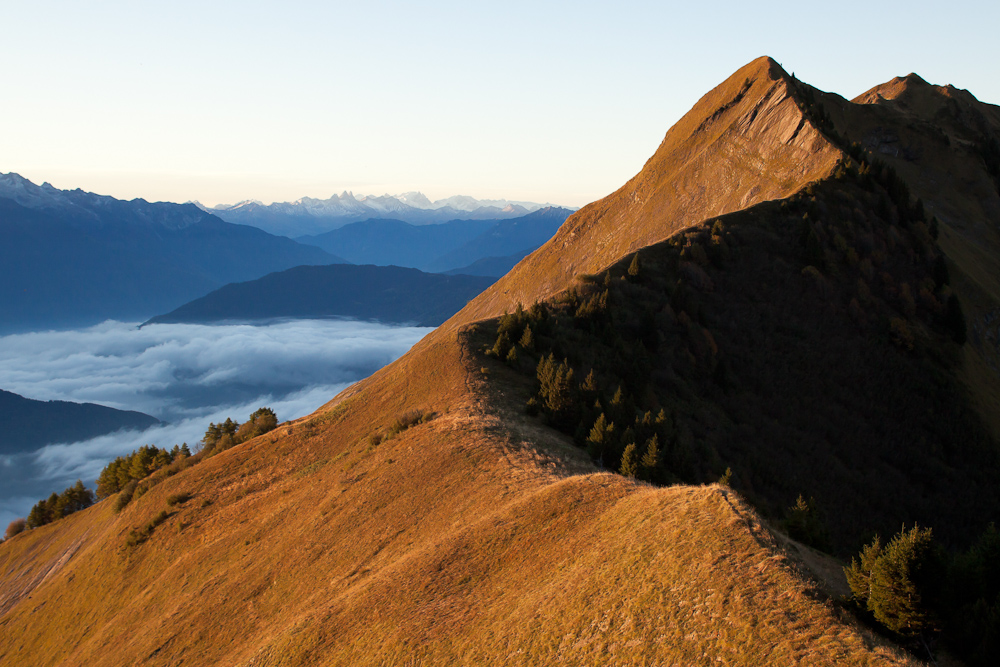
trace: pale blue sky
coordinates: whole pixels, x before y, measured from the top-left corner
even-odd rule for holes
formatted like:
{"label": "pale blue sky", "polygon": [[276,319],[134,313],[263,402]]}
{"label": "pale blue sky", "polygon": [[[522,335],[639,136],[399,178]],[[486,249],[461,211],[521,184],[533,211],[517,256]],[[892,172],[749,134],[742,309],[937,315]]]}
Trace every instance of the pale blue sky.
{"label": "pale blue sky", "polygon": [[252,198],[268,201],[327,196],[346,189],[365,195],[420,190],[433,198],[461,194],[581,205],[611,192],[640,169],[670,127],[702,95],[752,58],[768,54],[811,84],[850,98],[887,79],[915,71],[929,81],[967,88],[983,101],[1000,104],[1000,3],[994,2],[651,2],[290,2],[12,1],[0,0],[0,171],[16,171],[33,180],[127,198],[217,203]]}

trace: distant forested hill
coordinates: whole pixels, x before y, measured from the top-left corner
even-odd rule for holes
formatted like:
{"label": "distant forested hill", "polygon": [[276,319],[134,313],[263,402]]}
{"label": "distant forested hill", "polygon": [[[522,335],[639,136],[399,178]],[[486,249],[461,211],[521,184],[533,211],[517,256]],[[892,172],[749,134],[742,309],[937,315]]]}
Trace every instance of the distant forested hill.
{"label": "distant forested hill", "polygon": [[467,302],[493,283],[494,278],[477,276],[429,274],[412,268],[344,265],[303,266],[271,274],[253,281],[228,285],[166,314],[152,318],[148,323],[202,323],[230,320],[258,320],[289,317],[300,318],[341,317],[395,323],[412,323],[422,326],[437,326],[464,306]]}
{"label": "distant forested hill", "polygon": [[125,411],[90,403],[78,403],[62,401],[40,401],[26,398],[11,392],[0,390],[0,432],[3,436],[0,440],[0,454],[7,455],[39,448],[48,444],[81,441],[123,429],[134,430],[143,430],[161,422],[143,412]]}

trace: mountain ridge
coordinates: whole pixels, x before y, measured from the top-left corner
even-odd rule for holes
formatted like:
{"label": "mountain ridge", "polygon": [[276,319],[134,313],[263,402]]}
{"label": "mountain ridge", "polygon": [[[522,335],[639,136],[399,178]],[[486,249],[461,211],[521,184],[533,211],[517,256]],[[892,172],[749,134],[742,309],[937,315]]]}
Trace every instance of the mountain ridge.
{"label": "mountain ridge", "polygon": [[[640,173],[618,191],[574,214],[548,243],[391,365],[337,395],[315,413],[167,477],[116,515],[107,502],[12,539],[0,548],[0,604],[5,633],[0,639],[0,659],[65,664],[130,660],[165,665],[179,660],[253,665],[360,664],[551,664],[555,662],[641,664],[919,664],[915,658],[861,627],[809,573],[804,550],[774,536],[775,530],[733,490],[719,485],[655,487],[600,470],[571,437],[528,415],[506,359],[483,360],[481,339],[499,316],[542,300],[570,307],[577,287],[616,279],[627,296],[632,290],[625,264],[653,244],[676,242],[687,280],[714,294],[688,235],[726,238],[728,220],[715,232],[716,217],[739,214],[765,233],[775,233],[765,208],[802,217],[792,204],[810,207],[817,183],[834,183],[849,154],[827,134],[804,89],[767,57],[747,65],[701,100],[669,133]],[[680,344],[705,357],[711,348],[696,310],[676,309],[664,336],[683,326]],[[170,497],[183,491],[195,501],[169,511],[150,540],[134,549],[127,544],[128,530],[154,519]],[[823,282],[795,267],[794,295],[825,300]],[[422,417],[405,431],[392,428],[414,410]],[[844,316],[835,306],[825,305],[819,315]],[[899,264],[905,267],[909,248],[899,243]],[[815,219],[826,215],[817,196]],[[113,657],[105,649],[112,641],[120,648]]]}
{"label": "mountain ridge", "polygon": [[365,196],[357,197],[351,192],[345,191],[326,199],[304,197],[292,202],[276,202],[266,205],[258,201],[250,200],[232,205],[221,205],[210,208],[196,205],[230,222],[255,226],[271,233],[294,237],[320,235],[351,223],[371,219],[398,219],[411,224],[422,225],[438,224],[458,220],[481,220],[519,217],[553,205],[507,200],[478,200],[472,197],[460,195],[432,202],[420,192],[412,192],[399,195]]}
{"label": "mountain ridge", "polygon": [[305,264],[324,264],[344,261],[325,252],[251,227],[230,224],[193,206],[141,201],[126,202],[78,190],[64,191],[36,185],[14,174],[0,178],[0,235],[5,240],[0,249],[0,306],[6,315],[2,328],[6,332],[40,328],[86,326],[111,318],[142,320],[235,280],[251,279],[272,271]]}

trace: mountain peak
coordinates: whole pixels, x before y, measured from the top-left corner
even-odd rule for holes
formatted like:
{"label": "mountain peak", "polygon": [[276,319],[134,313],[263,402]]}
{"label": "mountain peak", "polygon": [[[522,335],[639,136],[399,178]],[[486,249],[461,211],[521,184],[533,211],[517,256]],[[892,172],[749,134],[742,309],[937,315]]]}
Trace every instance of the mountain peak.
{"label": "mountain peak", "polygon": [[636,176],[614,193],[581,209],[567,220],[554,238],[477,299],[460,316],[464,322],[494,316],[514,308],[517,302],[529,304],[567,289],[577,275],[596,272],[631,252],[663,240],[675,232],[712,217],[746,208],[762,201],[787,197],[811,182],[830,175],[843,154],[812,123],[803,112],[802,89],[772,58],[765,56],[748,63],[699,100],[689,112],[669,130],[655,153]]}

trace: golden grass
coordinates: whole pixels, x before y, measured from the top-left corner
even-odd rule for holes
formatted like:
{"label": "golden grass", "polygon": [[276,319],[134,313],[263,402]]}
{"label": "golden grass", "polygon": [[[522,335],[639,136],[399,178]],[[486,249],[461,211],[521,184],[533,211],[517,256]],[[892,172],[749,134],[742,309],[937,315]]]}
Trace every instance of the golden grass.
{"label": "golden grass", "polygon": [[[746,507],[727,490],[717,487],[654,488],[596,472],[573,450],[538,448],[507,428],[500,386],[484,386],[479,368],[467,368],[462,344],[438,338],[403,363],[410,371],[408,394],[401,396],[391,374],[374,379],[331,418],[320,414],[219,454],[164,481],[115,516],[107,501],[0,547],[0,573],[4,593],[47,572],[49,577],[6,611],[0,645],[1,664],[227,664],[240,665],[389,664],[687,664],[719,659],[724,664],[878,664],[904,661],[844,621],[812,592]],[[366,435],[417,402],[440,415],[367,451]],[[127,549],[128,530],[144,525],[181,492],[191,495],[144,543]]]}

